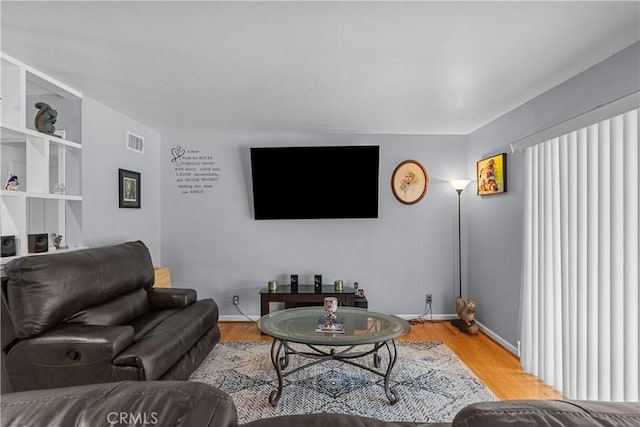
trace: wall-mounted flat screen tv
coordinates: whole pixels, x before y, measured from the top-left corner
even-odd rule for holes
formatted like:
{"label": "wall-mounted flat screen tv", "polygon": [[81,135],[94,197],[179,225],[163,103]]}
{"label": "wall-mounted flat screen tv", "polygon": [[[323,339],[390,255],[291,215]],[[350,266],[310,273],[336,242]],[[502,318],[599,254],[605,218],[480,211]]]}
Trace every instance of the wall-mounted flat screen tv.
{"label": "wall-mounted flat screen tv", "polygon": [[254,214],[256,220],[303,219],[378,218],[379,146],[301,146],[297,147],[251,147],[251,162]]}

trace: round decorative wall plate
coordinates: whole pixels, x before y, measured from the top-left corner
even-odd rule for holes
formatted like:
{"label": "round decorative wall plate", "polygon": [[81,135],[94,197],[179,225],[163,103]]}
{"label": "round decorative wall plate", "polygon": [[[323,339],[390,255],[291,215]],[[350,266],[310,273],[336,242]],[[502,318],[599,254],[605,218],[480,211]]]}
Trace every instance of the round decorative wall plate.
{"label": "round decorative wall plate", "polygon": [[420,201],[427,193],[429,182],[429,177],[426,169],[421,163],[415,160],[407,160],[400,163],[395,169],[392,175],[391,182],[392,191],[397,199],[404,204],[414,204]]}

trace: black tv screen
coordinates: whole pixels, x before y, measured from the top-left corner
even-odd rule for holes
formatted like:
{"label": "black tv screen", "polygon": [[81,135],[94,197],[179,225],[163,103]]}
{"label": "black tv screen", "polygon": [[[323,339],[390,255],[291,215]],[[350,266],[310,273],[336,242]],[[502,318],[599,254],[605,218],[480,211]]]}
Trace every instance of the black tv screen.
{"label": "black tv screen", "polygon": [[256,220],[285,219],[378,218],[378,208],[379,146],[308,146],[304,147],[251,147],[251,162],[254,212]]}

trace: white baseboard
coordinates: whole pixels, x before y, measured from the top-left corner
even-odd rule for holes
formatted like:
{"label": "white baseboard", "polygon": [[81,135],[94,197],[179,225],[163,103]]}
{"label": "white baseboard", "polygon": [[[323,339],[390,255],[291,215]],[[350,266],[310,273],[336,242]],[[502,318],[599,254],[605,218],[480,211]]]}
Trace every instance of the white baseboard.
{"label": "white baseboard", "polygon": [[219,317],[219,321],[237,322],[241,322],[249,321],[250,317],[250,319],[257,322],[259,320],[260,316],[258,316],[250,315],[249,318],[242,315],[220,315]]}
{"label": "white baseboard", "polygon": [[[445,320],[449,320],[457,318],[457,316],[452,314],[445,314],[433,315],[432,318],[430,314],[426,316],[418,314],[399,314],[397,316],[406,320],[410,320],[420,318],[420,317],[424,319],[429,320],[433,319],[435,321]],[[243,315],[220,315],[219,318],[220,321],[236,322],[245,321],[249,321],[249,319]],[[256,315],[251,315],[247,316],[252,320],[255,321],[259,320],[260,316]]]}
{"label": "white baseboard", "polygon": [[497,334],[491,330],[481,323],[476,320],[476,322],[482,331],[483,332],[516,356],[518,356],[517,348],[505,340]]}
{"label": "white baseboard", "polygon": [[457,318],[457,316],[452,314],[441,314],[433,315],[409,314],[398,314],[397,316],[403,319],[407,320],[411,320],[419,318],[427,320],[441,321],[442,320],[449,320]]}
{"label": "white baseboard", "polygon": [[[517,356],[517,348],[481,323],[476,320],[479,327],[483,332],[505,348],[507,350]],[[410,320],[420,318],[427,320],[441,321],[442,320],[450,320],[458,318],[458,316],[454,314],[440,314],[431,316],[430,314],[426,316],[418,314],[398,314],[397,316],[406,320]],[[243,315],[220,315],[218,320],[229,322],[246,322],[250,319],[257,322],[261,316],[255,315],[250,315],[246,317]]]}

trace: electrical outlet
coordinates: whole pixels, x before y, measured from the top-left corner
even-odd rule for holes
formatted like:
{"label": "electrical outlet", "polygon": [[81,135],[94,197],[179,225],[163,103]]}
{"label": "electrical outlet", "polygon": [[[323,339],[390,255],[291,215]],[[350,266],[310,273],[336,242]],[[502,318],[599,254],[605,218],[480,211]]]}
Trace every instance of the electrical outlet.
{"label": "electrical outlet", "polygon": [[426,294],[426,304],[431,304],[432,302],[432,294]]}
{"label": "electrical outlet", "polygon": [[239,297],[238,295],[234,295],[232,298],[233,305],[239,305]]}

